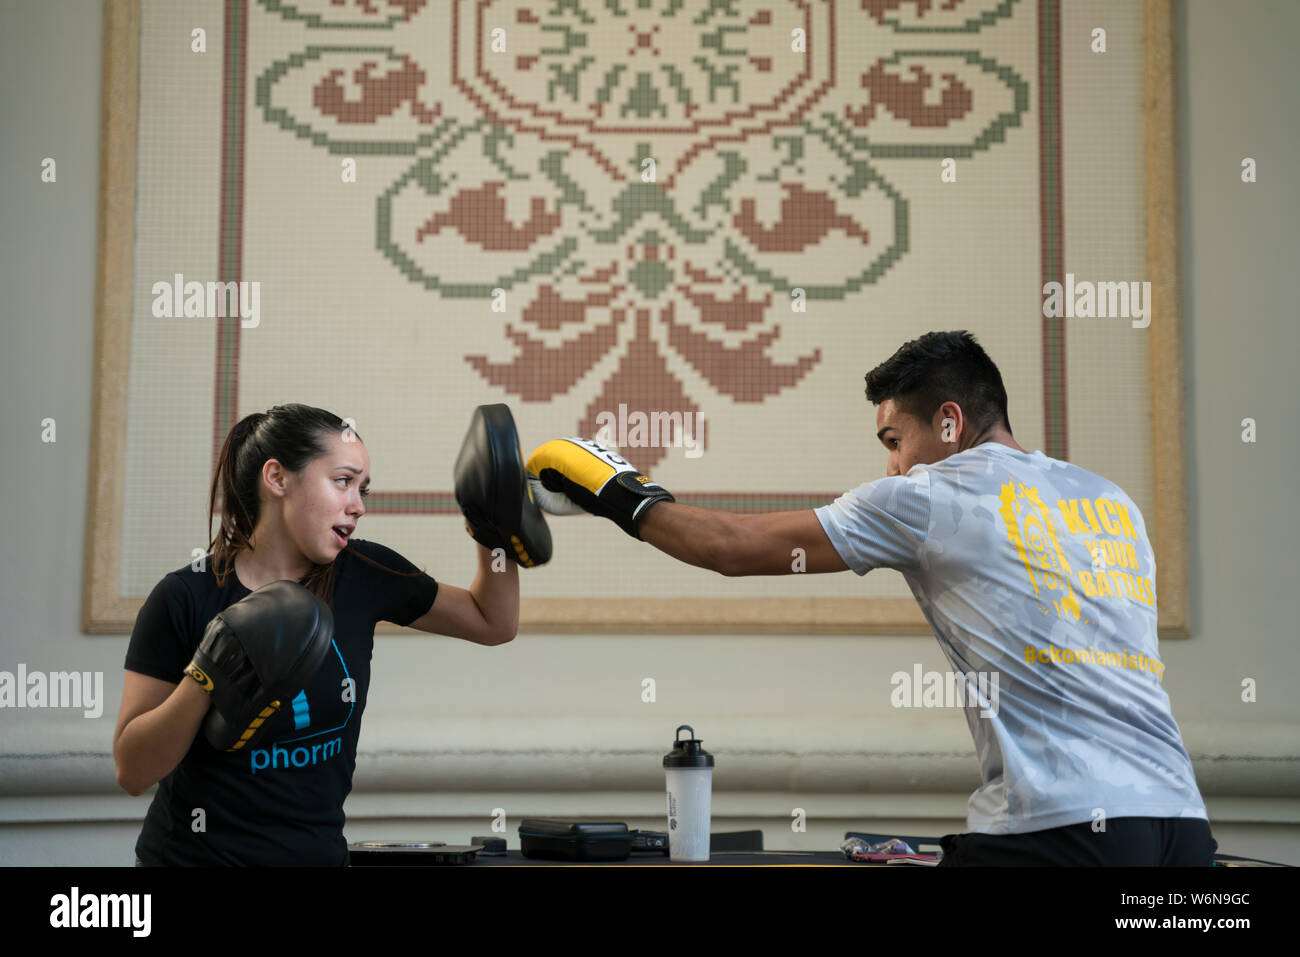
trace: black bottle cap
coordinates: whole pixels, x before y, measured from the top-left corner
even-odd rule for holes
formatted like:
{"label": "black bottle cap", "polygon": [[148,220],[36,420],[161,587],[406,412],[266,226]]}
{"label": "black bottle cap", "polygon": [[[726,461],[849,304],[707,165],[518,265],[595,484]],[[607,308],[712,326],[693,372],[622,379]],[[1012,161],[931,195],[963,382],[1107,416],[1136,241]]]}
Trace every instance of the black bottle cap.
{"label": "black bottle cap", "polygon": [[[710,768],[714,767],[714,756],[702,749],[702,739],[696,739],[694,731],[688,724],[677,727],[672,749],[663,759],[664,768],[679,769]],[[691,737],[687,740],[680,740],[680,732],[684,729],[690,731]]]}

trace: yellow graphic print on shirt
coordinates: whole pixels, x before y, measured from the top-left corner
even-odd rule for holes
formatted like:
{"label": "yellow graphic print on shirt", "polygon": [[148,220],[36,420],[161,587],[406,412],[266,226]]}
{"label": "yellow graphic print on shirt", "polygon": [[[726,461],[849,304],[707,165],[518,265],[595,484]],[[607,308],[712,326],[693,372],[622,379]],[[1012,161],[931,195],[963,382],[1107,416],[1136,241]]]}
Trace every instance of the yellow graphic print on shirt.
{"label": "yellow graphic print on shirt", "polygon": [[1080,603],[1070,584],[1071,569],[1058,540],[1049,508],[1044,505],[1036,488],[1028,487],[1013,480],[1001,487],[1000,510],[1006,526],[1009,540],[1016,548],[1036,594],[1042,596],[1043,591],[1057,593],[1048,596],[1060,617],[1069,612],[1077,622],[1080,616]]}

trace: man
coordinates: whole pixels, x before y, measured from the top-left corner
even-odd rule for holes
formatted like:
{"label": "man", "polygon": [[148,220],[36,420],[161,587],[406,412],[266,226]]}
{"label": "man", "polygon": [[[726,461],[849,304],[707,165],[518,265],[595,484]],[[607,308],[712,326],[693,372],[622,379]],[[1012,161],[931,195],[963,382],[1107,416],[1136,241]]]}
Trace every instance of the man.
{"label": "man", "polygon": [[678,559],[728,576],[789,574],[802,548],[808,573],[894,568],[902,573],[965,689],[965,711],[980,764],[982,784],[970,797],[966,833],[943,837],[944,865],[1209,865],[1217,845],[1167,696],[1157,649],[1154,557],[1138,507],[1117,485],[1073,465],[1022,449],[1011,435],[1005,390],[998,368],[968,332],[930,333],[908,343],[866,376],[866,396],[877,408],[877,436],[890,454],[887,477],[855,488],[823,508],[744,516],[684,505],[621,459],[586,440],[556,440],[536,449],[526,465],[542,508],[563,512],[571,500]]}

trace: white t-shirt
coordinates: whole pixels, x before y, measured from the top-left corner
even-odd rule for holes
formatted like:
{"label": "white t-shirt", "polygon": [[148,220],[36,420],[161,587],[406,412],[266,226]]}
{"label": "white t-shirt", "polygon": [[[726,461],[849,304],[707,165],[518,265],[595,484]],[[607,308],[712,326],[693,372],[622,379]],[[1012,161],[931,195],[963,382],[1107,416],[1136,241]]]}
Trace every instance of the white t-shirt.
{"label": "white t-shirt", "polygon": [[883,566],[901,571],[955,672],[967,676],[946,689],[964,708],[980,764],[982,785],[969,799],[967,830],[992,834],[1023,833],[1093,820],[1097,817],[1208,817],[1162,681],[1164,668],[1158,660],[1154,557],[1138,506],[1115,484],[1068,463],[990,441],[937,462],[860,486],[815,512],[839,555],[857,575]]}

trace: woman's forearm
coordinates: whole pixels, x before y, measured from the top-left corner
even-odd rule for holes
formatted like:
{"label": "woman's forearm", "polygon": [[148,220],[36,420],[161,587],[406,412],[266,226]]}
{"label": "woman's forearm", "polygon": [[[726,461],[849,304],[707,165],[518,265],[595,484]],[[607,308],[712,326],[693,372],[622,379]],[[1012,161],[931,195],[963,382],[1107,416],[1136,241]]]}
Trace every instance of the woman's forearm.
{"label": "woman's forearm", "polygon": [[114,748],[117,781],[129,794],[138,795],[174,770],[188,751],[210,706],[210,698],[192,679],[184,678],[169,697],[159,706],[135,717],[122,729]]}
{"label": "woman's forearm", "polygon": [[498,563],[499,570],[493,570],[493,553],[483,546],[477,545],[479,563],[477,575],[469,590],[484,617],[493,631],[504,637],[508,641],[517,634],[519,618],[519,577],[518,566],[514,561],[504,558]]}

